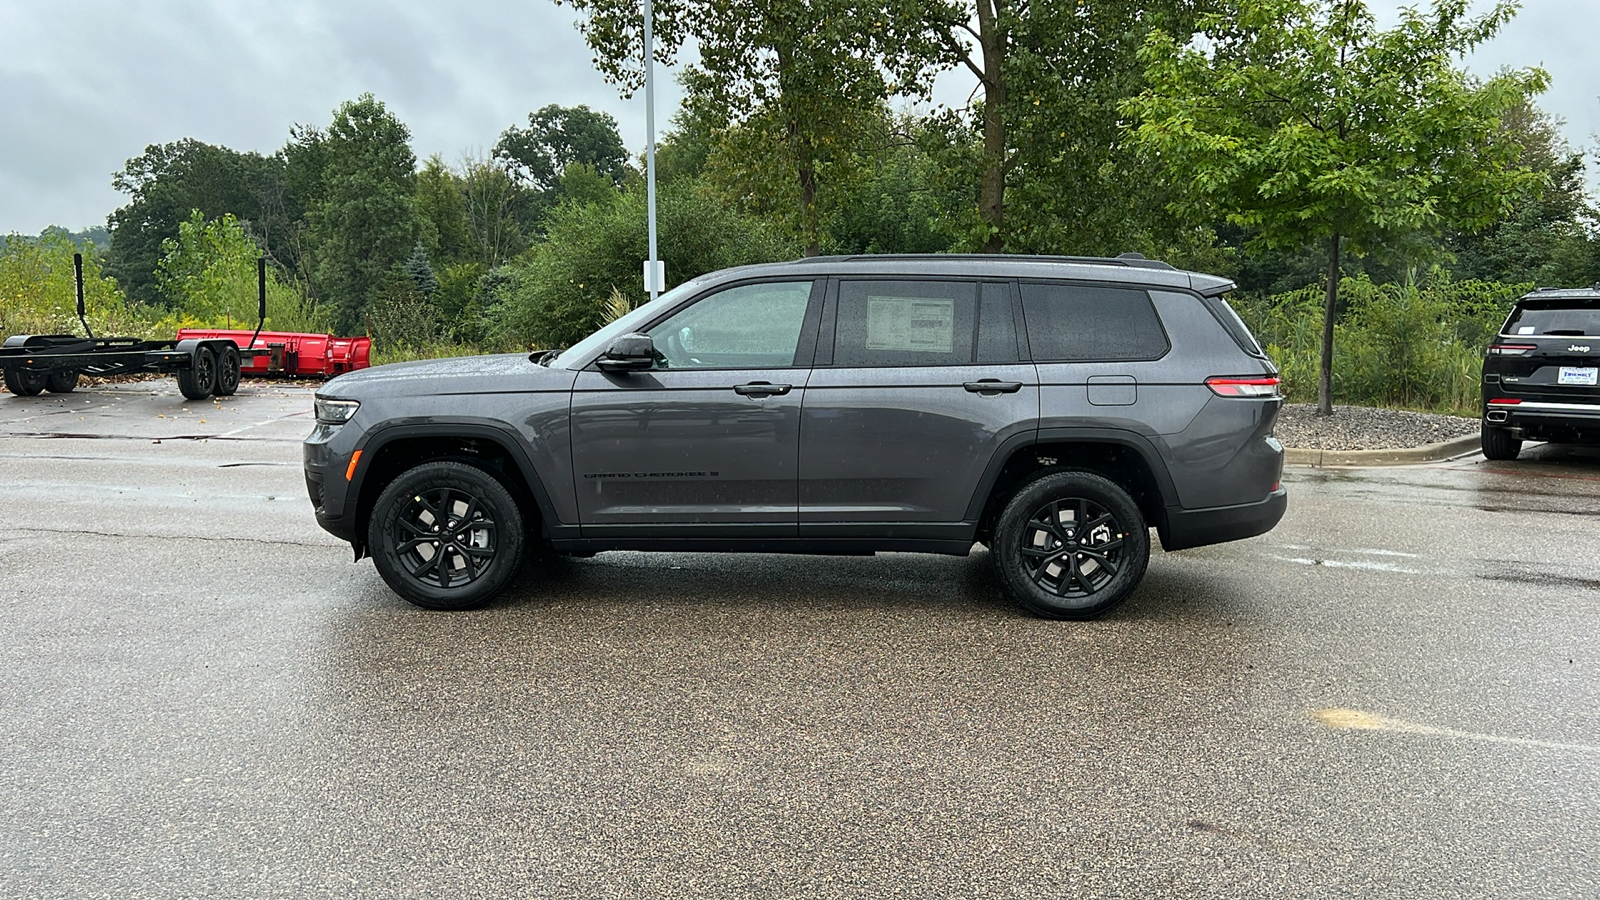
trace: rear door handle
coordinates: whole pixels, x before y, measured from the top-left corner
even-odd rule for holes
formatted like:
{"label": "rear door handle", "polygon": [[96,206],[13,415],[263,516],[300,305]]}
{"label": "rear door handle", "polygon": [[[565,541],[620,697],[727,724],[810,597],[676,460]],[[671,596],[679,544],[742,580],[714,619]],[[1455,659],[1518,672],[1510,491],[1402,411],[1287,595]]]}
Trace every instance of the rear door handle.
{"label": "rear door handle", "polygon": [[758,398],[768,396],[787,394],[791,389],[791,385],[785,384],[774,384],[762,381],[733,386],[734,391],[739,395]]}
{"label": "rear door handle", "polygon": [[997,379],[981,379],[975,382],[966,382],[963,386],[966,391],[986,395],[993,395],[1003,393],[1013,393],[1019,391],[1022,386],[1022,382],[1002,382]]}

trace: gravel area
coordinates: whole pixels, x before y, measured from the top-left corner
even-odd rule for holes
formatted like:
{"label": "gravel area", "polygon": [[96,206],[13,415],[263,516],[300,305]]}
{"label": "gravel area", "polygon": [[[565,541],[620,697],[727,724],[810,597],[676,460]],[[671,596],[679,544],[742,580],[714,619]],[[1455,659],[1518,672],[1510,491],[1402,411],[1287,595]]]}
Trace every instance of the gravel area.
{"label": "gravel area", "polygon": [[1407,448],[1436,443],[1478,433],[1479,420],[1448,415],[1366,407],[1335,406],[1332,416],[1316,417],[1314,404],[1286,404],[1277,418],[1274,433],[1286,447],[1328,450],[1362,450]]}

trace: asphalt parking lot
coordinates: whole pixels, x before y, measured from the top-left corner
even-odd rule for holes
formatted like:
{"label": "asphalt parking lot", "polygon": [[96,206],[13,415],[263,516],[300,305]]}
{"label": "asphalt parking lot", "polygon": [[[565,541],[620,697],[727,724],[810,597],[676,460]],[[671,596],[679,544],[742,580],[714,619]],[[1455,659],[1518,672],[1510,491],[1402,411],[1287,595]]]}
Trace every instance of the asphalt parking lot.
{"label": "asphalt parking lot", "polygon": [[310,428],[310,388],[249,382],[226,402],[185,403],[167,380],[0,402],[0,897],[1396,897],[1595,898],[1600,890],[1600,453],[1536,446],[1515,464],[1468,459],[1399,468],[1289,470],[1290,513],[1274,532],[1245,542],[1153,556],[1145,583],[1124,608],[1091,623],[1048,623],[1020,614],[1001,597],[982,551],[964,559],[898,554],[851,558],[614,553],[530,567],[501,602],[477,613],[433,614],[402,603],[313,520],[300,474],[298,441]]}

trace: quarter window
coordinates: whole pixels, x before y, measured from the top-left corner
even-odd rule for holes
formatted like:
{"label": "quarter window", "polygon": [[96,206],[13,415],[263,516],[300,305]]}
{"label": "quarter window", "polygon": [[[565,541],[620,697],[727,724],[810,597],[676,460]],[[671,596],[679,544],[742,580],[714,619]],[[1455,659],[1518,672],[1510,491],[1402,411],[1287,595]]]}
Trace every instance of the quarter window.
{"label": "quarter window", "polygon": [[1020,286],[1031,357],[1036,361],[1145,360],[1158,358],[1167,352],[1169,343],[1148,294],[1144,291],[1124,288],[1042,283],[1025,283]]}

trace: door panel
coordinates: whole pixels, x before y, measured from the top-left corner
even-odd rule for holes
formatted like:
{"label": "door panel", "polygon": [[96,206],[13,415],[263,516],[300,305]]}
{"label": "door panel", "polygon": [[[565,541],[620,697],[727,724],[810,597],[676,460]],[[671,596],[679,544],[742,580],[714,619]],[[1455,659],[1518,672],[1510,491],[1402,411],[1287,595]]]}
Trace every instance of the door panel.
{"label": "door panel", "polygon": [[[778,525],[776,532],[793,535],[797,501],[796,477],[800,410],[806,373],[804,369],[762,370],[654,371],[622,375],[585,371],[578,376],[572,406],[573,466],[580,516],[587,535],[593,526],[660,523]],[[733,529],[729,534],[757,536],[747,530]]]}
{"label": "door panel", "polygon": [[[1014,364],[893,369],[817,369],[809,381],[801,420],[800,513],[803,534],[821,535],[817,523],[880,522],[956,523],[962,521],[980,479],[999,446],[1015,434],[1036,429],[1039,397],[1036,375],[1031,365]],[[1002,390],[972,391],[966,385],[990,378]]]}

